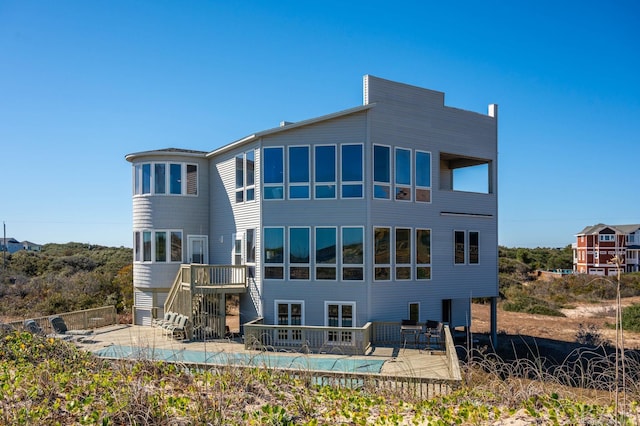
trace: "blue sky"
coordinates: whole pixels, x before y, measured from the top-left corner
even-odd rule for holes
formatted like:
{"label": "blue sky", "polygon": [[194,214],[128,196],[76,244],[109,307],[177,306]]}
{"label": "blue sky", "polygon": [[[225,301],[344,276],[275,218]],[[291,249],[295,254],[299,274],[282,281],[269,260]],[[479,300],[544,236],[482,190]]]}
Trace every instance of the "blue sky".
{"label": "blue sky", "polygon": [[124,158],[127,153],[170,147],[208,151],[252,133],[277,126],[281,120],[298,121],[362,104],[362,76],[367,74],[445,92],[445,103],[450,106],[486,113],[488,103],[499,103],[499,244],[511,247],[558,247],[573,243],[575,234],[588,225],[640,223],[640,53],[640,3],[633,1],[463,1],[451,2],[325,1],[321,2],[281,1],[58,1],[0,0],[0,213],[9,237],[41,243],[78,241],[112,246],[131,246],[131,170]]}

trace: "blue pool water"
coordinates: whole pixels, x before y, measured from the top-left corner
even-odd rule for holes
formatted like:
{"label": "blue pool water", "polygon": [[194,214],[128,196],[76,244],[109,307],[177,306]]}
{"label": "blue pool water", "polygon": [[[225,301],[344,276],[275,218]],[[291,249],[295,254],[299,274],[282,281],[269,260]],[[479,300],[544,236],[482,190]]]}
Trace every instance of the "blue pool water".
{"label": "blue pool water", "polygon": [[253,354],[226,352],[208,352],[183,350],[155,349],[113,345],[95,352],[98,356],[107,358],[130,359],[143,359],[160,361],[193,363],[217,365],[229,365],[258,366],[270,368],[281,368],[303,370],[360,373],[380,373],[384,360],[355,359],[347,356],[341,358],[304,355],[282,355],[265,352]]}

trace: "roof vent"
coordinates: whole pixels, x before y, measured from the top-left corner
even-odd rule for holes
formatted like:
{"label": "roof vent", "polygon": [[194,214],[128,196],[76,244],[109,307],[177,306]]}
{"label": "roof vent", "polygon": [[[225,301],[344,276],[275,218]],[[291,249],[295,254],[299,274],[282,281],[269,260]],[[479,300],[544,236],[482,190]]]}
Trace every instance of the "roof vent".
{"label": "roof vent", "polygon": [[293,124],[293,122],[285,121],[281,121],[280,123],[280,127],[285,127],[285,126]]}

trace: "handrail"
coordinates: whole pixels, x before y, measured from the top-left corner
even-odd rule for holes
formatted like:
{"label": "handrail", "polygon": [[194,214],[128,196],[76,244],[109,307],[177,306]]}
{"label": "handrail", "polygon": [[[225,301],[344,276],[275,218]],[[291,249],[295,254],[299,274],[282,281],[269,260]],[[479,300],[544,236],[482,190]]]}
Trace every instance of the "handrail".
{"label": "handrail", "polygon": [[183,274],[183,269],[186,265],[181,265],[170,289],[170,291],[165,301],[164,306],[164,311],[166,312],[170,311],[176,297],[181,286]]}
{"label": "handrail", "polygon": [[459,363],[455,346],[451,332],[449,326],[445,325],[443,328],[444,332],[444,336],[445,350],[449,371],[451,375],[454,380],[461,380],[462,378]]}

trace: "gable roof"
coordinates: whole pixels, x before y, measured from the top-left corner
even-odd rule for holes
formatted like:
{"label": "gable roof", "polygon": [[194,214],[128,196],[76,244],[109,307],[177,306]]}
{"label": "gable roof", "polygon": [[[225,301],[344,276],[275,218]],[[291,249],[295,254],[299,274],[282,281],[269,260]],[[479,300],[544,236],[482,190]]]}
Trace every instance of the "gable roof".
{"label": "gable roof", "polygon": [[20,244],[20,241],[16,240],[15,238],[11,237],[4,238],[0,237],[0,243],[4,245],[9,243],[16,244]]}
{"label": "gable roof", "polygon": [[207,158],[215,156],[258,139],[262,137],[288,131],[302,127],[357,113],[360,112],[365,111],[375,106],[375,103],[371,103],[325,115],[293,123],[282,122],[281,126],[254,133],[212,151],[207,154]]}
{"label": "gable roof", "polygon": [[584,235],[591,234],[591,235],[600,233],[603,229],[609,228],[621,234],[629,234],[634,232],[640,229],[640,224],[616,225],[608,225],[600,223],[598,224],[585,227],[582,231],[575,235]]}

